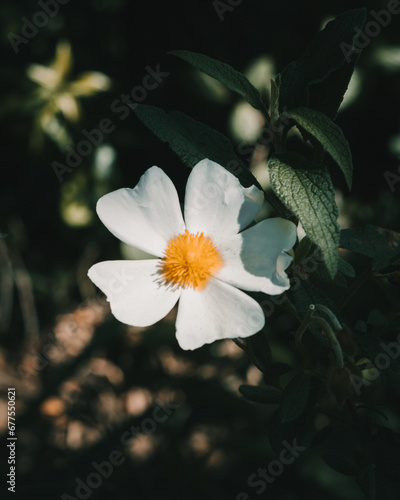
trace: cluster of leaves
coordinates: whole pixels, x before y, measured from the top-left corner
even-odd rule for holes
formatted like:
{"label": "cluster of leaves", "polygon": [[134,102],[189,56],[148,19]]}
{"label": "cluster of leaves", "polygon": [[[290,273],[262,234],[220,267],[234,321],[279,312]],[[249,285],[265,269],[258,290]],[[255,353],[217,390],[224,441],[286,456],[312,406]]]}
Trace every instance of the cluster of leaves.
{"label": "cluster of leaves", "polygon": [[[326,463],[336,471],[356,476],[359,485],[369,498],[375,498],[375,491],[383,492],[384,479],[397,480],[386,466],[387,457],[385,449],[393,455],[392,443],[399,438],[390,430],[371,423],[368,414],[362,411],[364,393],[360,399],[355,380],[364,388],[363,370],[358,362],[363,356],[372,359],[381,351],[382,340],[398,331],[399,290],[390,280],[400,259],[400,235],[372,226],[341,231],[337,222],[338,215],[326,152],[340,169],[350,190],[353,170],[350,147],[335,119],[355,66],[360,51],[349,52],[358,30],[362,30],[366,19],[366,9],[355,9],[343,13],[326,25],[297,60],[289,64],[271,83],[271,98],[268,109],[257,90],[245,76],[228,65],[201,54],[178,50],[170,53],[214,78],[239,95],[264,115],[267,127],[273,138],[274,152],[267,162],[273,193],[268,193],[267,198],[279,215],[301,223],[307,236],[296,246],[293,270],[298,285],[290,290],[283,304],[300,324],[292,343],[299,360],[295,375],[293,366],[274,361],[267,335],[263,331],[240,344],[264,375],[264,386],[241,386],[240,391],[249,401],[280,405],[269,421],[269,433],[272,447],[278,454],[284,442],[295,438],[303,445],[320,452]],[[180,112],[166,112],[153,106],[141,105],[134,111],[139,119],[159,138],[170,146],[190,169],[200,160],[207,157],[219,163],[236,176],[245,187],[259,184],[236,154],[229,140],[220,133]],[[393,310],[390,317],[373,335],[365,329],[354,333],[350,328],[345,306],[362,284],[371,279],[378,280],[385,293],[392,296]],[[292,127],[297,127],[304,141],[312,146],[310,157],[287,149],[287,134]],[[339,248],[366,256],[367,268],[359,277],[349,262],[340,257]],[[315,427],[315,417],[319,412],[329,416],[330,424],[318,433]],[[309,259],[318,260],[316,272],[302,272],[302,264]],[[387,371],[389,380],[396,380],[397,363],[392,363]],[[336,404],[326,404],[331,396]],[[394,458],[398,462],[400,458],[397,451]]]}

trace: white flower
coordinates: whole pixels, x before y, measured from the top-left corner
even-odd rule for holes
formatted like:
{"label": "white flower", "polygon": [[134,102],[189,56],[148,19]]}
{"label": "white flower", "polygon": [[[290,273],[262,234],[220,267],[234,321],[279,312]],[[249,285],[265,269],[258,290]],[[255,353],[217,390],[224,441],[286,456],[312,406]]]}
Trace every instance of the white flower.
{"label": "white flower", "polygon": [[35,147],[40,146],[43,140],[43,132],[52,138],[58,145],[62,149],[69,145],[72,140],[66,128],[58,115],[62,114],[66,120],[75,123],[80,119],[81,113],[79,98],[89,96],[108,90],[111,85],[111,78],[100,72],[86,72],[80,75],[74,80],[69,77],[73,66],[73,61],[71,45],[68,41],[62,40],[57,44],[55,60],[48,66],[32,64],[28,67],[27,74],[30,80],[39,85],[34,94],[34,103],[37,108],[35,128],[32,138],[32,143]]}
{"label": "white flower", "polygon": [[241,290],[259,291],[272,295],[279,294],[289,288],[289,280],[285,272],[292,259],[285,251],[291,250],[296,240],[296,227],[292,222],[279,218],[265,220],[243,231],[257,216],[263,201],[263,192],[254,186],[247,188],[242,187],[237,178],[215,162],[204,159],[194,167],[187,182],[183,218],[176,189],[167,175],[155,166],[146,171],[134,189],[119,189],[100,198],[97,205],[97,213],[104,224],[120,240],[155,256],[154,259],[138,261],[106,261],[95,264],[88,272],[90,279],[107,295],[113,315],[121,322],[137,326],[148,326],[160,320],[179,302],[176,324],[176,337],[182,349],[194,349],[219,339],[251,336],[261,330],[265,322],[261,306]]}

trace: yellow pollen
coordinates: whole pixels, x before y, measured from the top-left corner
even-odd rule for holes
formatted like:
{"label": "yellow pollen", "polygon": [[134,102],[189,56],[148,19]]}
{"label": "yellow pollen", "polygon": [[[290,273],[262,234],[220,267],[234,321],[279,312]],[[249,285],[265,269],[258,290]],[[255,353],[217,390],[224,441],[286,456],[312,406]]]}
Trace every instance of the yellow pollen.
{"label": "yellow pollen", "polygon": [[207,237],[202,233],[192,234],[187,230],[180,234],[169,241],[160,265],[160,271],[165,282],[173,286],[185,287],[191,287],[198,290],[204,289],[212,276],[223,266],[223,261],[217,249],[212,242],[211,238]]}

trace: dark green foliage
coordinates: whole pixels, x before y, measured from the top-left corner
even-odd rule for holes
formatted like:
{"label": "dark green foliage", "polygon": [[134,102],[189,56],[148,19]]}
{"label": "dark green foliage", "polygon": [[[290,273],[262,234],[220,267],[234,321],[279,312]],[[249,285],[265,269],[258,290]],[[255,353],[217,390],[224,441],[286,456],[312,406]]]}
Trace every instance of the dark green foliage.
{"label": "dark green foliage", "polygon": [[158,138],[167,143],[174,152],[180,157],[184,164],[191,168],[204,158],[208,158],[220,164],[236,176],[245,187],[253,185],[259,186],[256,179],[237,157],[229,140],[219,132],[197,121],[178,111],[171,111],[167,112],[153,106],[145,105],[139,105],[135,111],[137,116]]}
{"label": "dark green foliage", "polygon": [[[309,106],[311,101],[314,109],[325,111],[328,116],[334,118],[354,68],[354,62],[348,63],[343,50],[343,43],[352,46],[356,33],[355,28],[362,28],[366,18],[366,8],[346,11],[334,20],[329,22],[325,28],[317,34],[315,38],[298,59],[287,66],[282,72],[280,92],[280,104],[282,110],[286,109],[290,110],[300,106]],[[310,98],[310,86],[327,80],[333,74],[325,85],[312,89]],[[346,64],[350,64],[348,69],[343,69]]]}
{"label": "dark green foliage", "polygon": [[219,81],[233,91],[236,92],[249,102],[253,107],[263,112],[265,111],[265,107],[263,103],[259,92],[249,81],[243,74],[235,70],[227,64],[216,60],[205,55],[184,50],[175,50],[168,53],[178,57],[200,70]]}
{"label": "dark green foliage", "polygon": [[359,253],[372,259],[372,270],[378,270],[382,269],[393,263],[399,262],[400,257],[400,233],[395,232],[387,229],[371,225],[367,225],[362,227],[346,229],[342,230],[340,236],[340,246],[356,253]]}

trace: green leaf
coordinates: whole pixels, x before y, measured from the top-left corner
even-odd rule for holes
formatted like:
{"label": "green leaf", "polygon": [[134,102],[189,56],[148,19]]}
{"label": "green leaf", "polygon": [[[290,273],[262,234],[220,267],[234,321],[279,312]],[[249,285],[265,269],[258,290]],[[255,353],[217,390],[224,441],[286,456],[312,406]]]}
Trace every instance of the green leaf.
{"label": "green leaf", "polygon": [[280,75],[278,74],[275,79],[271,79],[271,92],[270,109],[271,119],[272,123],[276,123],[278,122],[280,113],[279,112],[279,95],[280,79]]}
{"label": "green leaf", "polygon": [[290,422],[301,416],[305,409],[306,409],[310,386],[309,376],[303,373],[300,373],[291,380],[285,388],[282,394],[280,410],[280,419],[283,424]]}
{"label": "green leaf", "polygon": [[140,104],[135,110],[136,116],[160,139],[168,144],[187,166],[191,168],[204,158],[208,158],[218,163],[236,176],[244,187],[248,187],[254,184],[260,189],[262,189],[255,177],[237,157],[230,142],[224,135],[208,126],[197,121],[178,111],[171,111],[167,112],[159,108],[153,106]]}
{"label": "green leaf", "polygon": [[367,324],[375,326],[382,326],[386,324],[387,322],[386,316],[383,314],[377,309],[372,309],[369,313],[367,319]]}
{"label": "green leaf", "polygon": [[248,348],[250,357],[251,357],[255,365],[264,373],[269,373],[269,369],[273,362],[270,345],[266,335],[262,330],[256,334],[251,336],[246,339],[246,344]]}
{"label": "green leaf", "polygon": [[268,371],[269,375],[278,376],[278,377],[286,374],[293,370],[293,367],[285,363],[279,362],[274,362],[268,369]]}
{"label": "green leaf", "polygon": [[336,275],[339,255],[338,249],[340,229],[337,223],[338,211],[334,197],[334,190],[329,175],[325,169],[306,170],[293,168],[297,164],[304,165],[305,159],[297,153],[288,152],[274,155],[269,161],[269,168],[270,178],[273,189],[286,206],[294,213],[301,223],[307,235],[321,250],[322,256],[332,278]]}
{"label": "green leaf", "polygon": [[265,107],[263,103],[259,92],[243,74],[234,69],[229,65],[202,54],[192,52],[185,50],[174,50],[167,53],[176,56],[187,62],[193,66],[219,81],[231,90],[239,94],[255,108],[265,113]]}
{"label": "green leaf", "polygon": [[352,157],[350,147],[341,130],[334,122],[323,113],[306,107],[302,107],[283,114],[294,120],[300,127],[313,136],[332,157],[341,169],[345,177],[349,189],[351,189],[353,168],[352,163]]}
{"label": "green leaf", "polygon": [[354,53],[351,57],[351,62],[344,64],[338,69],[332,73],[323,81],[310,85],[309,90],[309,107],[324,113],[333,120],[335,120],[339,108],[343,100],[344,95],[347,89],[355,67],[359,57],[359,54]]}
{"label": "green leaf", "polygon": [[[356,28],[362,29],[366,19],[366,8],[347,10],[334,20],[328,23],[324,29],[318,33],[304,52],[297,60],[289,64],[282,72],[280,98],[281,110],[286,106],[289,110],[296,107],[309,105],[309,86],[322,81],[345,64],[349,65],[349,71],[353,62],[352,55],[353,42],[357,34]],[[346,80],[352,75],[345,72],[341,76],[342,80],[340,88],[347,87]],[[325,95],[328,100],[330,95]],[[336,95],[335,100],[339,100]]]}
{"label": "green leaf", "polygon": [[308,236],[304,236],[300,241],[295,251],[294,262],[295,265],[298,265],[307,257],[314,246],[314,244]]}
{"label": "green leaf", "polygon": [[[355,271],[352,265],[343,259],[344,258],[339,257],[338,264],[338,271],[332,284],[339,286],[347,287],[348,285],[346,277],[355,278]],[[331,278],[327,269],[323,263],[316,274],[318,278],[325,282],[331,282]]]}
{"label": "green leaf", "polygon": [[372,258],[372,270],[378,270],[383,269],[392,263],[399,262],[400,258],[400,233],[372,225],[366,225],[358,228],[352,228],[341,230],[340,237],[340,246],[346,249]]}
{"label": "green leaf", "polygon": [[359,464],[357,463],[356,456],[359,456],[362,449],[362,445],[355,432],[351,429],[349,430],[337,427],[335,428],[331,428],[331,432],[326,435],[326,439],[319,443],[314,448],[329,467],[342,474],[349,475],[358,475],[360,468]]}
{"label": "green leaf", "polygon": [[[394,493],[390,498],[394,499],[398,498],[399,473],[400,467],[400,437],[399,433],[385,427],[379,425],[375,425],[377,432],[378,432],[374,439],[375,443],[375,457],[377,469],[382,472],[383,478],[389,478],[397,484],[396,490],[397,498]],[[385,500],[389,500],[388,496],[384,496]]]}
{"label": "green leaf", "polygon": [[281,399],[282,391],[274,387],[270,386],[264,387],[260,386],[244,385],[240,385],[239,388],[239,392],[247,399],[251,401],[266,404],[274,404],[279,403]]}
{"label": "green leaf", "polygon": [[293,421],[285,423],[282,423],[280,417],[280,409],[278,408],[270,417],[267,424],[267,432],[271,447],[278,457],[284,448],[285,449],[285,442],[290,443],[295,443],[300,446],[303,447],[302,452],[309,448],[315,431],[314,423],[315,419],[315,413],[313,409],[314,403],[312,394],[310,393],[308,404],[305,410],[299,418]]}
{"label": "green leaf", "polygon": [[354,278],[356,275],[354,268],[350,263],[342,258],[339,258],[339,270],[344,276]]}
{"label": "green leaf", "polygon": [[357,476],[359,472],[359,467],[356,462],[344,453],[338,454],[330,452],[325,452],[321,454],[321,457],[328,466],[335,471],[341,474],[355,476]]}

